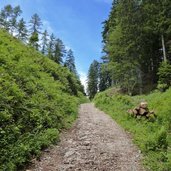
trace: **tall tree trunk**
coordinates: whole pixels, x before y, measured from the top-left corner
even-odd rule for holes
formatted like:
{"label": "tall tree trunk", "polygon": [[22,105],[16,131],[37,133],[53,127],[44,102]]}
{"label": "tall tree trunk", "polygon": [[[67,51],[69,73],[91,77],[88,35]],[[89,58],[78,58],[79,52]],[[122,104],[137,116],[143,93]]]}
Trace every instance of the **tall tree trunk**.
{"label": "tall tree trunk", "polygon": [[161,37],[162,39],[162,44],[163,54],[164,60],[166,63],[167,60],[166,56],[166,52],[164,38],[163,33]]}

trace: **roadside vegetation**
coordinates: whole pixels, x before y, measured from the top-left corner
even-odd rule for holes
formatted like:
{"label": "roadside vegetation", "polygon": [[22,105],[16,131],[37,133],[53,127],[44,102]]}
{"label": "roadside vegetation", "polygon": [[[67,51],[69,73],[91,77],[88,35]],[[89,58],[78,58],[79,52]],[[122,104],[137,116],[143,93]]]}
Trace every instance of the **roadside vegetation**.
{"label": "roadside vegetation", "polygon": [[0,170],[7,171],[18,170],[24,163],[28,162],[31,157],[39,155],[41,149],[45,148],[50,144],[56,141],[59,137],[59,133],[61,129],[69,127],[76,118],[77,114],[78,105],[85,100],[81,90],[82,88],[78,79],[77,76],[61,65],[54,62],[37,51],[33,48],[25,45],[17,39],[11,36],[4,30],[0,30]]}
{"label": "roadside vegetation", "polygon": [[[138,145],[143,155],[143,162],[147,170],[160,171],[170,171],[171,169],[171,110],[171,89],[168,89],[166,92],[162,93],[158,91],[152,93],[148,95],[134,96],[133,97],[117,93],[114,88],[113,88],[100,93],[95,96],[94,101],[95,105],[102,110],[107,113],[132,135],[134,143]],[[126,110],[133,108],[139,104],[142,100],[146,100],[148,102],[149,108],[154,110],[157,116],[156,120],[153,117],[150,121],[145,118],[135,118],[129,115]]]}

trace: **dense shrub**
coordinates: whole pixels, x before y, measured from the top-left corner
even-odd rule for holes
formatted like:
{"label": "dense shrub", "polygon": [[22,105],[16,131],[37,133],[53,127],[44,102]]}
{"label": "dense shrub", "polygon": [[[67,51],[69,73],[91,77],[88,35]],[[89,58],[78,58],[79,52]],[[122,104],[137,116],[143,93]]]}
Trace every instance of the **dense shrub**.
{"label": "dense shrub", "polygon": [[16,39],[11,37],[4,31],[0,30],[0,170],[9,171],[15,170],[29,160],[31,156],[38,155],[41,149],[46,147],[57,139],[60,130],[65,127],[68,127],[76,117],[80,97],[83,99],[83,95],[77,90],[80,88],[76,77],[65,68],[55,63],[35,50],[24,45]]}
{"label": "dense shrub", "polygon": [[159,79],[158,83],[158,87],[161,91],[165,91],[167,89],[171,86],[171,64],[168,63],[170,62],[165,62],[165,61],[161,63],[158,73]]}
{"label": "dense shrub", "polygon": [[[132,133],[134,141],[140,148],[144,156],[144,163],[147,169],[157,171],[170,171],[171,169],[171,111],[171,89],[170,89],[163,93],[159,92],[155,92],[148,95],[129,97],[131,96],[125,96],[115,92],[111,95],[111,89],[96,95],[94,101],[96,106],[110,115],[114,119],[123,127],[128,131]],[[157,115],[156,120],[152,122],[148,120],[142,119],[136,119],[131,117],[127,114],[127,110],[134,107],[138,105],[141,100],[146,100],[148,103],[151,110],[153,109]]]}

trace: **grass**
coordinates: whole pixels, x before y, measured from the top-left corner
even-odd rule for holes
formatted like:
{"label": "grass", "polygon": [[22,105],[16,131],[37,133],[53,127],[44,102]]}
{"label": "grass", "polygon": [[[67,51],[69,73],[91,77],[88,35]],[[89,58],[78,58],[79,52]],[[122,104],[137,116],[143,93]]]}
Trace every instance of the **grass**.
{"label": "grass", "polygon": [[[164,93],[158,92],[154,92],[148,95],[130,97],[116,93],[113,93],[112,89],[107,90],[107,91],[100,93],[95,96],[94,102],[96,106],[107,113],[122,126],[126,130],[132,133],[134,143],[138,145],[144,156],[143,161],[144,165],[147,170],[160,171],[171,171],[171,88]],[[127,112],[127,110],[133,108],[139,104],[141,100],[145,100],[148,102],[150,110],[154,110],[157,115],[157,119],[147,120],[144,118],[138,119],[131,117]]]}

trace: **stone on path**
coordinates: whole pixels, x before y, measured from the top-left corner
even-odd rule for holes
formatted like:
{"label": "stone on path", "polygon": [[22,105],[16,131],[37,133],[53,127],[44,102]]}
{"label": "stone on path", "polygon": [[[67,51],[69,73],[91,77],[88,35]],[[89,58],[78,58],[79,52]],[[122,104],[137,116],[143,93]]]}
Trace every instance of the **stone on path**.
{"label": "stone on path", "polygon": [[87,103],[89,104],[81,104],[79,112],[79,117],[72,129],[65,133],[61,134],[61,143],[57,146],[51,147],[48,151],[44,153],[40,159],[42,161],[36,161],[29,169],[33,171],[144,171],[140,163],[140,158],[141,156],[139,151],[132,142],[130,137],[116,122],[103,112],[95,108],[93,104]]}

